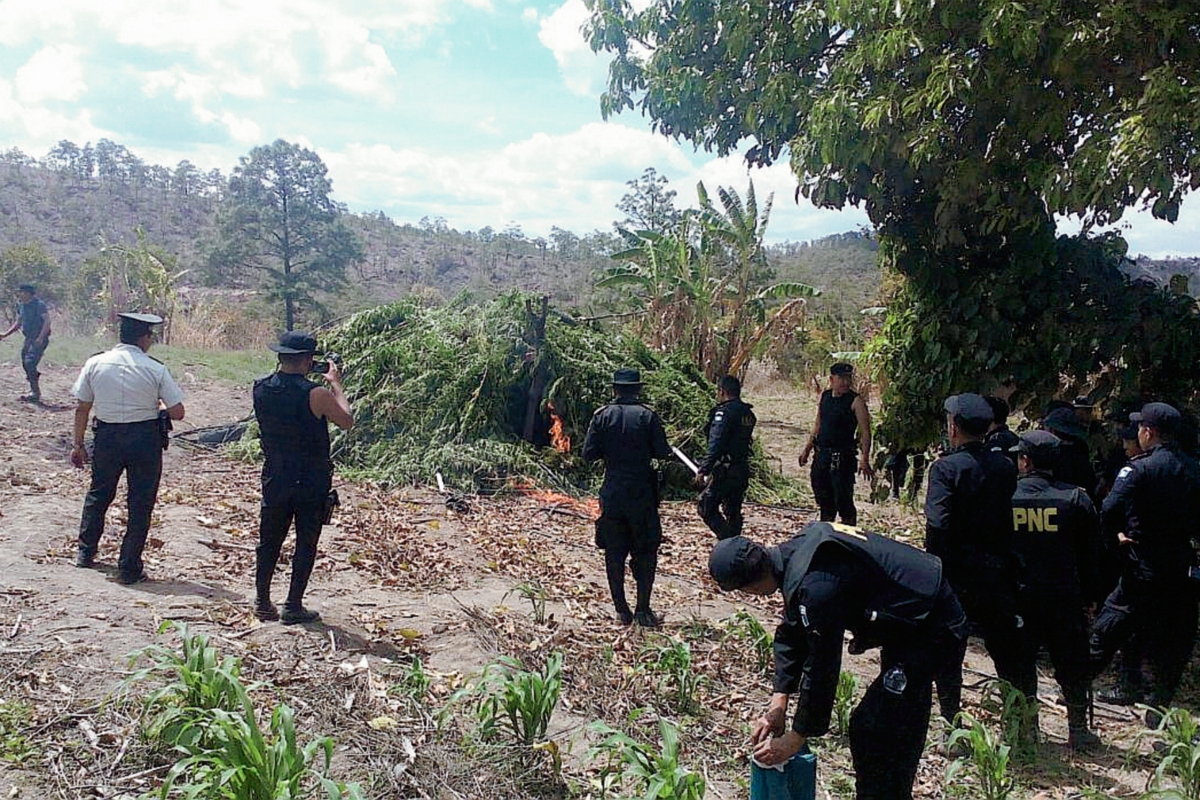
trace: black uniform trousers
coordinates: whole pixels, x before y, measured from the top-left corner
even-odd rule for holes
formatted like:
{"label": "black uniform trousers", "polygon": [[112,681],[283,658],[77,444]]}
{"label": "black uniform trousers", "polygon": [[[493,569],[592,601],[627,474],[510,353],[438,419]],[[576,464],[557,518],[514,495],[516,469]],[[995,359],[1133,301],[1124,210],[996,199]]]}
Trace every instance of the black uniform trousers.
{"label": "black uniform trousers", "polygon": [[811,467],[811,479],[814,496],[819,508],[821,521],[832,522],[840,515],[842,522],[849,525],[857,525],[857,511],[854,502],[854,489],[856,469],[856,456],[854,450],[839,450],[818,447]]}
{"label": "black uniform trousers", "polygon": [[[1024,626],[1020,624],[1015,603],[1000,599],[995,593],[956,591],[972,631],[982,636],[987,652],[995,667],[998,677],[1014,686],[1028,697],[1035,697],[1037,688],[1035,659],[1026,642]],[[952,723],[961,709],[963,678],[963,665],[969,641],[963,638],[937,671],[936,682],[940,710],[944,719]]]}
{"label": "black uniform trousers", "polygon": [[332,481],[332,471],[326,460],[318,463],[295,463],[265,466],[263,472],[263,498],[260,510],[260,523],[256,570],[256,594],[259,602],[270,602],[271,583],[288,530],[295,523],[296,537],[290,585],[286,605],[293,608],[300,608],[316,559],[319,540],[323,525],[324,506]]}
{"label": "black uniform trousers", "polygon": [[657,506],[651,505],[642,508],[602,507],[601,517],[596,522],[596,544],[604,549],[606,574],[614,606],[618,613],[630,613],[625,590],[625,574],[627,560],[636,585],[636,612],[649,612],[651,595],[656,573],[658,549],[661,541],[661,526]]}
{"label": "black uniform trousers", "polygon": [[1023,599],[1022,606],[1026,645],[1031,649],[1023,668],[1034,671],[1028,679],[1036,686],[1036,659],[1041,648],[1046,647],[1055,671],[1055,678],[1061,689],[1068,707],[1083,708],[1087,703],[1087,692],[1090,682],[1088,648],[1088,628],[1082,597],[1033,593]]}
{"label": "black uniform trousers", "polygon": [[1166,706],[1172,702],[1195,643],[1198,617],[1197,591],[1192,581],[1182,577],[1173,581],[1136,579],[1127,575],[1122,577],[1117,586],[1106,600],[1093,625],[1090,643],[1090,675],[1095,678],[1107,667],[1115,652],[1137,634],[1140,638],[1153,673],[1149,704],[1156,707]]}
{"label": "black uniform trousers", "polygon": [[[958,619],[957,626],[944,628],[931,638],[908,643],[903,649],[884,646],[881,652],[879,676],[872,682],[850,717],[849,742],[856,778],[856,800],[910,800],[929,725],[933,681],[940,666],[960,650],[960,635],[965,638],[959,606],[946,586],[942,603],[949,620]],[[903,691],[897,694],[884,687],[884,676],[897,663],[902,666],[907,681]]]}
{"label": "black uniform trousers", "polygon": [[21,355],[22,366],[34,395],[40,396],[40,386],[39,379],[41,374],[38,368],[41,360],[48,345],[48,340],[40,345],[36,343],[36,337],[26,337],[22,346]]}
{"label": "black uniform trousers", "polygon": [[78,542],[80,549],[90,556],[95,554],[104,531],[105,515],[116,494],[119,478],[124,472],[127,484],[128,522],[122,543],[118,566],[121,577],[134,579],[143,572],[142,554],[148,534],[162,471],[162,450],[157,418],[142,422],[122,424],[98,423],[95,432],[90,487],[85,498]]}
{"label": "black uniform trousers", "polygon": [[698,512],[705,523],[719,539],[731,538],[741,534],[744,522],[742,510],[745,495],[749,485],[749,464],[735,464],[715,469],[708,484],[701,493],[698,499]]}

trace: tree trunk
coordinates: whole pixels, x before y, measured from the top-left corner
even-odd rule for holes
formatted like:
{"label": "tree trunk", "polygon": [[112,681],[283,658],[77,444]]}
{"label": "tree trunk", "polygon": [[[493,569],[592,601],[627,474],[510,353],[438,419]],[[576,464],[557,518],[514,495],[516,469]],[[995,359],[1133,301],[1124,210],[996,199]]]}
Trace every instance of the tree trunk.
{"label": "tree trunk", "polygon": [[545,339],[545,333],[548,311],[548,296],[543,296],[541,300],[540,311],[535,313],[531,303],[527,301],[526,306],[528,327],[526,335],[527,342],[533,351],[534,366],[526,401],[526,407],[522,438],[527,441],[536,445],[547,433],[539,428],[540,415],[539,410],[544,392],[549,382],[549,377],[541,359],[541,349]]}

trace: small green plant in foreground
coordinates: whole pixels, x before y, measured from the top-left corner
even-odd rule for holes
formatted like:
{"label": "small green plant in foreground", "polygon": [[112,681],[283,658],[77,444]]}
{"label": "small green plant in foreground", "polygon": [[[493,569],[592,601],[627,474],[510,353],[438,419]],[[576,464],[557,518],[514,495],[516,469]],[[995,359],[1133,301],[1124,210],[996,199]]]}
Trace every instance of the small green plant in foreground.
{"label": "small green plant in foreground", "polygon": [[20,764],[38,755],[38,749],[28,738],[27,733],[31,723],[31,713],[28,707],[20,702],[0,702],[0,761],[16,764]]}
{"label": "small green plant in foreground", "polygon": [[[1154,790],[1145,797],[1163,800],[1200,800],[1200,725],[1188,710],[1181,708],[1172,708],[1164,713],[1163,719],[1154,732],[1161,736],[1166,747],[1165,754],[1155,771],[1154,778]],[[1174,788],[1161,788],[1168,778],[1175,783]]]}
{"label": "small green plant in foreground", "polygon": [[841,671],[836,688],[834,707],[834,714],[839,732],[843,736],[847,736],[849,732],[850,713],[853,707],[857,688],[857,678],[853,673],[846,671]]}
{"label": "small green plant in foreground", "polygon": [[[332,800],[360,800],[360,788],[334,781],[327,776],[334,748],[333,739],[323,736],[301,747],[297,739],[293,709],[282,703],[273,710],[266,732],[258,724],[254,705],[240,676],[240,660],[221,657],[204,636],[190,634],[185,626],[167,622],[159,630],[175,629],[181,636],[180,653],[157,645],[143,649],[134,658],[147,657],[152,663],[126,680],[130,686],[154,679],[166,680],[166,684],[149,695],[146,702],[150,721],[145,734],[171,747],[180,757],[167,774],[159,793],[163,799],[173,795],[202,800],[304,800],[318,787]],[[324,756],[322,764],[314,765],[320,755]]]}
{"label": "small green plant in foreground", "polygon": [[483,741],[494,741],[502,739],[525,748],[532,748],[544,741],[550,720],[557,706],[562,686],[561,676],[562,654],[555,653],[549,656],[541,671],[527,671],[516,660],[506,657],[487,667],[478,683],[455,694],[455,699],[472,696],[479,735]]}
{"label": "small green plant in foreground", "polygon": [[398,682],[392,685],[387,692],[391,694],[398,694],[406,696],[418,701],[424,700],[433,682],[433,677],[424,669],[423,662],[419,655],[414,655],[411,663]]}
{"label": "small green plant in foreground", "polygon": [[603,797],[627,796],[626,794],[610,795],[610,791],[620,792],[626,782],[633,782],[635,795],[658,800],[704,800],[706,785],[704,778],[683,766],[680,761],[680,740],[678,728],[664,718],[659,719],[661,749],[639,741],[601,721],[592,724],[589,729],[604,738],[589,750],[588,759],[593,762],[603,758],[598,777],[593,781]]}
{"label": "small green plant in foreground", "polygon": [[660,691],[664,690],[664,684],[670,683],[674,688],[676,710],[684,714],[692,714],[699,711],[699,689],[705,681],[705,677],[693,669],[690,645],[683,641],[668,638],[660,643],[648,645],[644,650],[652,655],[651,667],[663,676],[660,682]]}
{"label": "small green plant in foreground", "polygon": [[981,702],[982,708],[996,715],[1000,723],[1003,741],[1010,746],[1013,762],[1026,764],[1035,760],[1037,754],[1039,705],[1035,698],[1030,698],[1010,683],[1002,680],[994,680],[989,683]]}
{"label": "small green plant in foreground", "polygon": [[773,666],[773,636],[754,615],[744,609],[739,609],[727,620],[732,634],[739,639],[750,643],[755,656],[757,670],[764,674],[769,674]]}
{"label": "small green plant in foreground", "polygon": [[534,623],[540,625],[545,624],[547,618],[546,609],[548,594],[545,588],[538,581],[525,581],[514,587],[505,597],[506,600],[509,594],[515,593],[530,603]]}
{"label": "small green plant in foreground", "polygon": [[979,792],[976,796],[982,800],[1009,800],[1015,783],[1009,773],[1010,759],[1010,747],[978,720],[963,711],[956,719],[956,728],[951,734],[947,742],[947,749],[952,752],[963,743],[967,749],[967,755],[954,760],[947,768],[946,779],[949,782],[968,765],[979,783]]}

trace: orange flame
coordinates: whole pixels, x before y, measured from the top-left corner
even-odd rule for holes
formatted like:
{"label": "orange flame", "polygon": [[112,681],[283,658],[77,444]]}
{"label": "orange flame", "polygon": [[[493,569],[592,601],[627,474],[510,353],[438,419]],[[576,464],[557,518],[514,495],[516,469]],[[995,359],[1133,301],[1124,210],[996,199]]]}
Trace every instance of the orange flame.
{"label": "orange flame", "polygon": [[562,453],[569,453],[571,449],[571,443],[570,436],[566,433],[563,419],[557,412],[552,403],[547,402],[547,409],[552,420],[549,432],[552,446],[558,451]]}

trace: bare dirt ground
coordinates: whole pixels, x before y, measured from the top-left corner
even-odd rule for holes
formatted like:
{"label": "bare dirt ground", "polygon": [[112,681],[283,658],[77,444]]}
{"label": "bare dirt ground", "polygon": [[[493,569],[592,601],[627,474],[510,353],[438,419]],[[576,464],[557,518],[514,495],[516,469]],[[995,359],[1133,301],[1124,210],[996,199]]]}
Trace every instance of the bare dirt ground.
{"label": "bare dirt ground", "polygon": [[[701,692],[705,711],[685,735],[684,760],[708,776],[710,798],[745,797],[746,760],[736,752],[748,721],[767,699],[768,682],[755,672],[746,648],[731,642],[720,626],[739,606],[748,608],[770,628],[777,604],[720,596],[705,574],[710,535],[687,502],[666,504],[656,606],[667,615],[662,635],[613,624],[599,556],[593,547],[589,503],[549,496],[470,497],[468,512],[450,511],[436,491],[341,484],[343,506],[326,532],[306,602],[322,614],[321,624],[291,628],[257,622],[250,613],[258,496],[256,467],[176,445],[168,451],[146,562],[151,581],[128,588],[112,580],[125,508],[120,498],[111,511],[96,570],[73,567],[74,543],[87,474],[67,464],[72,414],[69,389],[74,369],[47,367],[44,408],[17,401],[24,385],[18,364],[0,363],[0,698],[31,710],[23,731],[36,750],[17,765],[0,761],[0,798],[133,797],[156,786],[167,767],[139,739],[137,698],[116,690],[131,671],[127,655],[154,642],[173,644],[177,639],[156,633],[164,620],[180,620],[241,660],[251,678],[272,682],[268,700],[292,704],[305,735],[330,734],[338,741],[334,772],[363,782],[367,797],[501,798],[519,796],[445,735],[438,736],[429,713],[469,676],[504,652],[533,661],[556,649],[566,653],[563,702],[550,732],[569,753],[557,796],[590,796],[585,726],[599,716],[619,725],[632,708],[661,703],[654,677],[644,675],[646,646],[665,637],[690,638],[697,669],[711,679]],[[1097,756],[1075,756],[1064,749],[1065,719],[1053,682],[1044,677],[1043,744],[1040,766],[1021,773],[1023,795],[1047,798],[1077,797],[1084,786],[1110,796],[1130,796],[1145,786],[1148,770],[1131,711],[1102,707],[1097,716],[1101,735],[1114,746]],[[811,418],[813,397],[794,403],[779,389],[757,401],[763,434],[787,471]],[[186,428],[232,421],[250,412],[248,387],[188,384]],[[812,514],[754,506],[748,509],[747,533],[773,543],[793,535]],[[832,736],[821,747],[823,797],[850,796],[845,743]],[[435,679],[427,703],[406,705],[388,690],[418,654]],[[920,773],[919,797],[944,797],[946,760],[929,747]],[[907,537],[914,525],[912,513],[892,506],[865,506],[864,517]],[[549,620],[538,625],[512,590],[526,580],[546,588]],[[843,667],[858,674],[861,687],[873,677],[874,659],[848,656]],[[990,661],[973,649],[968,662],[976,679],[991,673]],[[286,592],[288,549],[276,580],[277,597]],[[375,727],[384,715],[396,724]]]}

